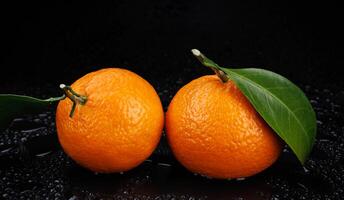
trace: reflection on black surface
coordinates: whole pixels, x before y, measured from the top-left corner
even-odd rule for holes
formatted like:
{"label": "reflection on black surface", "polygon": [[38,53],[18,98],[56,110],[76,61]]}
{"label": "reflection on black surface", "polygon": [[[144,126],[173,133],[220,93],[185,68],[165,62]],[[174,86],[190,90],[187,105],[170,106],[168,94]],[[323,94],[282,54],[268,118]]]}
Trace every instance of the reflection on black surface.
{"label": "reflection on black surface", "polygon": [[[137,197],[141,198],[160,197],[164,199],[185,199],[194,198],[201,199],[226,199],[230,198],[259,199],[265,199],[271,197],[272,188],[266,182],[262,176],[253,177],[243,181],[230,180],[215,180],[192,174],[177,163],[171,154],[165,137],[163,137],[159,146],[151,158],[135,169],[125,173],[109,174],[96,174],[81,167],[74,163],[71,167],[67,167],[64,172],[67,179],[65,186],[65,197],[77,199],[84,199],[90,196],[105,197],[123,196],[123,198]],[[56,134],[49,134],[37,137],[21,139],[19,143],[11,145],[1,146],[1,154],[0,159],[6,161],[7,165],[1,165],[1,168],[5,169],[15,165],[29,163],[36,158],[38,159],[50,156],[54,156],[54,153],[61,151]],[[47,131],[43,124],[37,122],[40,120],[34,120],[16,119],[10,128],[13,131],[18,131],[24,134],[34,134],[43,131]],[[20,187],[24,190],[29,190],[37,186],[41,187],[43,186],[34,180],[23,183]],[[16,154],[19,156],[12,156]]]}
{"label": "reflection on black surface", "polygon": [[258,176],[247,179],[243,181],[230,180],[214,180],[192,174],[179,165],[172,165],[157,163],[147,161],[134,170],[120,174],[95,174],[76,166],[68,171],[68,176],[70,177],[71,195],[83,199],[85,194],[83,191],[87,191],[94,194],[100,194],[103,196],[121,195],[129,197],[161,197],[163,198],[174,197],[178,199],[190,197],[198,199],[234,199],[238,198],[249,199],[266,199],[271,197],[272,189],[264,180],[263,176]]}
{"label": "reflection on black surface", "polygon": [[[165,137],[163,137],[159,146],[151,158],[135,169],[121,174],[96,174],[81,167],[74,163],[61,169],[63,174],[49,174],[51,169],[55,173],[56,164],[48,164],[46,169],[40,167],[39,170],[48,170],[48,174],[43,175],[48,176],[68,177],[63,181],[64,185],[64,197],[74,199],[84,199],[92,196],[99,197],[110,197],[121,196],[126,199],[132,197],[136,197],[142,199],[152,198],[173,199],[223,199],[234,198],[257,199],[265,199],[270,197],[272,188],[268,185],[262,176],[253,177],[243,181],[213,180],[190,173],[177,163],[171,154]],[[19,172],[21,168],[33,166],[40,160],[47,160],[56,156],[57,153],[62,151],[55,133],[49,133],[49,129],[37,119],[16,119],[8,131],[18,134],[22,134],[20,139],[16,139],[14,143],[0,146],[0,153],[1,169],[5,171],[15,167]],[[16,188],[20,190],[22,194],[30,193],[36,188],[45,187],[39,176],[32,176],[32,173],[36,173],[35,169],[19,181]],[[57,187],[61,187],[59,179],[55,179],[53,184]],[[15,172],[12,176],[23,176]]]}

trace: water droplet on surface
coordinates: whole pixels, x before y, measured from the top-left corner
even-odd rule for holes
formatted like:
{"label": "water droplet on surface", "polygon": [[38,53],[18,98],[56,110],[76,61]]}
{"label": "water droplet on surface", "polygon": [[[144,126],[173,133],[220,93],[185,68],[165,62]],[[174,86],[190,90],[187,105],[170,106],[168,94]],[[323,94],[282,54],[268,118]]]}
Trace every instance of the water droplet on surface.
{"label": "water droplet on surface", "polygon": [[320,142],[329,142],[331,140],[325,139],[319,139]]}
{"label": "water droplet on surface", "polygon": [[43,118],[48,116],[46,113],[42,113],[38,115],[39,117]]}
{"label": "water droplet on surface", "polygon": [[171,167],[171,164],[165,163],[158,163],[159,166],[167,167]]}
{"label": "water droplet on surface", "polygon": [[38,119],[34,119],[33,122],[38,123],[42,122],[41,121],[41,120],[37,118]]}
{"label": "water droplet on surface", "polygon": [[206,175],[200,174],[200,176],[208,179],[214,179],[211,177]]}
{"label": "water droplet on surface", "polygon": [[77,200],[78,199],[77,196],[74,195],[67,200]]}
{"label": "water droplet on surface", "polygon": [[52,151],[48,151],[48,152],[41,153],[34,155],[37,157],[43,157],[51,153],[52,153]]}
{"label": "water droplet on surface", "polygon": [[4,154],[9,152],[15,148],[11,147],[8,147],[10,148],[7,148],[3,150],[0,151],[1,154]]}
{"label": "water droplet on surface", "polygon": [[309,170],[305,167],[303,167],[303,169],[305,173],[309,173]]}
{"label": "water droplet on surface", "polygon": [[45,127],[40,127],[38,128],[31,129],[25,130],[20,131],[23,133],[30,133],[35,132],[39,130],[45,129]]}

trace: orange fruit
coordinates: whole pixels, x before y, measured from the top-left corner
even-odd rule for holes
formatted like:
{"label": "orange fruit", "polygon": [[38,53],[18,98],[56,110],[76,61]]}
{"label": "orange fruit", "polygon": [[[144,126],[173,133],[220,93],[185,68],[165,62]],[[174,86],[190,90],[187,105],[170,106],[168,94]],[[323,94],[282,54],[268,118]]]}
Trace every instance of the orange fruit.
{"label": "orange fruit", "polygon": [[56,114],[56,123],[58,136],[61,146],[68,155],[79,164],[93,171],[106,173],[127,171],[137,166],[149,157],[158,144],[161,134],[163,126],[164,116],[163,109],[159,98],[155,90],[148,82],[138,75],[128,70],[116,68],[107,68],[87,74],[71,85],[72,90],[87,98],[85,105],[77,104],[73,117],[69,116],[73,104],[71,100],[67,98],[59,102]]}
{"label": "orange fruit", "polygon": [[253,107],[232,81],[224,83],[216,75],[207,75],[199,78],[190,82],[179,90],[170,103],[166,116],[166,125],[167,137],[171,148],[177,160],[188,169],[193,172],[210,177],[222,179],[247,177],[259,173],[275,162],[281,151],[281,144],[279,139],[273,131],[258,114]]}

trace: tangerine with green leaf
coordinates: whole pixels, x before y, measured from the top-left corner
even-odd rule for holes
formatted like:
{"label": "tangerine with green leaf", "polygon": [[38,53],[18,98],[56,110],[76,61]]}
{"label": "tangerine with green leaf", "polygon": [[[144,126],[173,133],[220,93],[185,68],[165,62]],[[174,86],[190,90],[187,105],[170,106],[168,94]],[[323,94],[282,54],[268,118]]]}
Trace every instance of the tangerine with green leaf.
{"label": "tangerine with green leaf", "polygon": [[148,82],[138,75],[128,70],[117,68],[108,68],[89,73],[79,79],[70,86],[60,85],[65,92],[68,98],[59,102],[56,114],[56,122],[58,137],[62,147],[67,154],[79,164],[93,171],[106,173],[127,171],[137,166],[150,156],[157,145],[159,141],[163,127],[164,117],[162,106],[159,98],[155,90]]}
{"label": "tangerine with green leaf", "polygon": [[275,133],[256,111],[255,109],[233,82],[221,71],[213,68],[217,75],[207,75],[194,80],[182,87],[173,98],[168,108],[166,115],[166,125],[167,137],[171,148],[177,160],[188,169],[193,172],[210,177],[222,179],[247,177],[259,173],[273,164],[279,156],[281,151],[281,142],[279,138]]}

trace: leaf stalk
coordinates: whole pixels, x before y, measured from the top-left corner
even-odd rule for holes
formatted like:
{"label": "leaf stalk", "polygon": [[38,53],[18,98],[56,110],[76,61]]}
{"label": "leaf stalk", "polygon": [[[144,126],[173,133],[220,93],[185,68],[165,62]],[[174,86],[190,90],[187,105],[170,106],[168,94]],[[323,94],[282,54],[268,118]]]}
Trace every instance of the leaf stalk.
{"label": "leaf stalk", "polygon": [[227,74],[222,70],[220,66],[210,59],[208,58],[197,49],[192,49],[191,51],[196,58],[205,66],[211,68],[221,80],[224,83],[226,83],[229,79]]}

